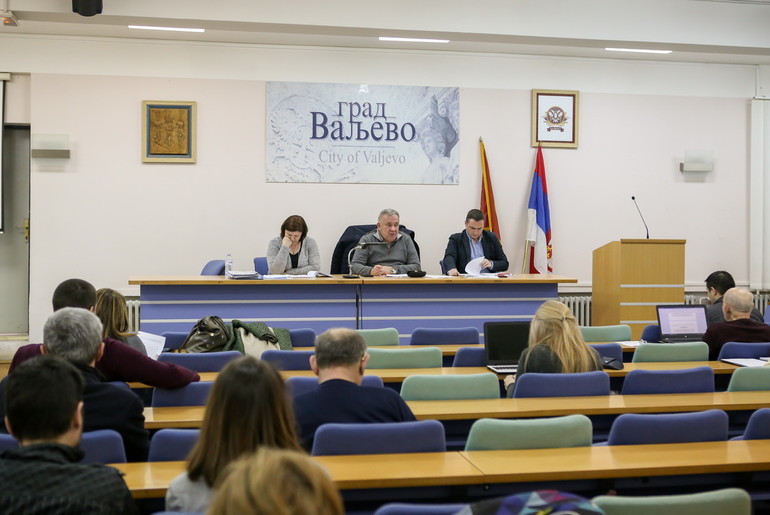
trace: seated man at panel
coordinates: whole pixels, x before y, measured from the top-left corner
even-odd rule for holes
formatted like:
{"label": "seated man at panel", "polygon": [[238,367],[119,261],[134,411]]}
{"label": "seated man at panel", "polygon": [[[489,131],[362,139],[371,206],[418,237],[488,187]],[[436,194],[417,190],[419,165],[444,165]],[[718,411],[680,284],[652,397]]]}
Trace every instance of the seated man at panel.
{"label": "seated man at panel", "polygon": [[63,359],[51,356],[39,356],[21,365],[7,380],[5,426],[20,443],[20,448],[6,451],[0,458],[0,513],[51,514],[133,514],[139,512],[118,470],[108,466],[79,464],[84,454],[78,448],[83,428],[83,378],[75,367]]}
{"label": "seated man at panel", "polygon": [[722,307],[725,321],[715,323],[709,326],[703,336],[703,340],[709,345],[709,360],[716,360],[723,345],[727,342],[770,342],[770,325],[752,320],[750,316],[753,308],[753,295],[749,290],[738,288],[732,288],[727,290],[722,298]]}
{"label": "seated man at panel", "polygon": [[465,268],[468,262],[474,259],[483,258],[481,272],[502,272],[508,270],[509,264],[498,237],[493,232],[484,230],[485,220],[483,212],[477,209],[472,209],[467,213],[465,223],[465,231],[450,235],[443,260],[444,267],[447,271],[447,275],[456,276],[466,272]]}
{"label": "seated man at panel", "polygon": [[[82,308],[64,308],[55,312],[45,323],[43,353],[63,358],[75,366],[81,373],[85,379],[84,398],[84,431],[91,431],[101,429],[112,429],[121,434],[128,461],[146,461],[149,448],[149,435],[144,427],[143,402],[132,390],[105,382],[101,373],[93,366],[103,352],[104,344],[101,340],[102,324],[96,315]],[[4,393],[6,385],[4,380],[0,385],[0,393]],[[5,414],[5,406],[0,404],[0,415]],[[8,377],[13,377],[15,370]]]}
{"label": "seated man at panel", "polygon": [[[707,294],[711,304],[706,308],[707,322],[709,326],[714,323],[719,322],[724,322],[725,320],[722,308],[723,296],[727,290],[735,287],[736,285],[732,275],[725,271],[715,271],[708,276],[705,281],[707,289]],[[764,322],[762,314],[754,307],[751,312],[750,318],[755,321],[760,322]]]}
{"label": "seated man at panel", "polygon": [[316,429],[324,423],[350,423],[414,421],[415,417],[403,399],[394,391],[388,388],[360,386],[369,356],[366,352],[366,344],[362,336],[354,330],[343,328],[334,328],[326,331],[317,337],[314,355],[310,357],[311,370],[318,376],[320,385],[317,390],[297,396],[294,403],[302,444],[310,450]]}
{"label": "seated man at panel", "polygon": [[[104,352],[95,367],[102,373],[107,381],[140,382],[153,387],[178,388],[200,379],[198,373],[175,364],[159,362],[112,338],[104,338]],[[76,307],[86,309],[93,312],[96,301],[96,289],[89,283],[81,279],[70,279],[61,283],[55,290],[53,296],[53,307],[54,311],[67,307]],[[8,371],[13,371],[18,364],[41,353],[42,344],[30,344],[17,349]]]}
{"label": "seated man at panel", "polygon": [[400,216],[398,212],[392,209],[383,209],[379,215],[376,230],[368,233],[361,237],[359,244],[371,244],[363,248],[355,251],[351,261],[352,271],[356,274],[368,276],[382,276],[390,274],[402,274],[407,272],[420,270],[420,260],[411,237],[399,230]]}

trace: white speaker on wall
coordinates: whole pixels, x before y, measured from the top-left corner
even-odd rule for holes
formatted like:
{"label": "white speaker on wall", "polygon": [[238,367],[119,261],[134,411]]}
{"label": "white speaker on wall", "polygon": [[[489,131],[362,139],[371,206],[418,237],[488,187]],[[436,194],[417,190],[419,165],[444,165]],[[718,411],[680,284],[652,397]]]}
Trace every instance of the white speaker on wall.
{"label": "white speaker on wall", "polygon": [[680,163],[680,172],[685,173],[689,172],[696,173],[708,173],[713,171],[714,163],[713,152],[701,150],[694,150],[692,151],[685,151],[683,162]]}
{"label": "white speaker on wall", "polygon": [[35,158],[61,158],[68,159],[70,156],[69,136],[57,134],[32,134],[30,138],[30,157]]}

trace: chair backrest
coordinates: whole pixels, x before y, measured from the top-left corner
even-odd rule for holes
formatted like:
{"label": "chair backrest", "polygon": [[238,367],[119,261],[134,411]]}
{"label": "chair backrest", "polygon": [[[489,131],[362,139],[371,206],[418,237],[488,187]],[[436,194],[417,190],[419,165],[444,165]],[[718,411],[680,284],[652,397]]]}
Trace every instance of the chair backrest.
{"label": "chair backrest", "polygon": [[[317,389],[319,385],[317,377],[288,377],[286,381],[287,388],[292,397],[296,397],[303,394]],[[381,377],[373,375],[365,375],[362,380],[362,386],[375,387],[384,387],[384,383]]]}
{"label": "chair backrest", "polygon": [[530,397],[562,397],[610,395],[610,386],[609,375],[602,371],[579,373],[526,373],[517,378],[513,397],[519,398]]}
{"label": "chair backrest", "polygon": [[213,276],[224,275],[225,271],[225,261],[222,259],[218,260],[212,260],[205,264],[201,271],[200,275]]}
{"label": "chair backrest", "polygon": [[686,342],[684,343],[663,344],[659,343],[643,343],[638,346],[633,355],[632,362],[667,362],[690,361],[708,361],[709,348],[707,344],[703,342]]}
{"label": "chair backrest", "polygon": [[159,429],[153,436],[150,443],[148,462],[165,461],[181,461],[186,460],[200,433],[200,429]]}
{"label": "chair backrest", "polygon": [[[363,235],[376,229],[376,224],[365,224],[361,225],[353,225],[346,228],[336,244],[332,254],[330,269],[330,274],[337,274],[348,273],[348,253],[358,242]],[[411,237],[414,243],[418,256],[420,255],[420,249],[415,237],[415,232],[402,225],[398,229]]]}
{"label": "chair backrest", "polygon": [[194,382],[182,387],[174,389],[154,388],[151,406],[153,407],[198,406],[202,406],[206,404],[207,399],[213,384],[212,382]]}
{"label": "chair backrest", "polygon": [[461,327],[459,328],[416,328],[412,333],[409,345],[467,345],[480,343],[479,332],[476,327]]}
{"label": "chair backrest", "polygon": [[256,272],[262,275],[267,275],[269,269],[268,265],[267,258],[263,256],[255,257],[253,261],[254,261],[254,268]]}
{"label": "chair backrest", "polygon": [[457,351],[453,360],[453,367],[477,367],[486,366],[487,362],[486,353],[486,349],[479,347],[460,347]]}
{"label": "chair backrest", "polygon": [[580,326],[580,330],[585,341],[586,342],[608,342],[627,341],[631,340],[631,331],[630,326],[623,324],[618,325],[596,326]]}
{"label": "chair backrest", "polygon": [[419,504],[397,503],[388,503],[379,507],[374,513],[374,515],[453,515],[457,513],[468,506],[468,504],[460,504],[456,503],[450,504]]}
{"label": "chair backrest", "polygon": [[621,391],[622,395],[645,394],[701,393],[715,391],[714,373],[712,368],[703,366],[694,368],[677,370],[631,370],[625,378]]}
{"label": "chair backrest", "polygon": [[164,351],[176,350],[181,347],[184,342],[189,334],[189,332],[175,331],[167,331],[160,334],[165,338],[164,347]]}
{"label": "chair backrest", "polygon": [[469,433],[465,448],[466,451],[485,450],[530,449],[555,448],[590,446],[593,440],[593,428],[590,419],[584,415],[570,415],[566,416],[538,419],[516,419],[512,420],[496,419],[480,419],[474,422]]}
{"label": "chair backrest", "polygon": [[761,439],[770,439],[770,408],[762,408],[755,411],[750,417],[743,435],[734,439],[744,440]]}
{"label": "chair backrest", "polygon": [[598,496],[593,498],[593,503],[604,511],[605,515],[647,515],[651,514],[660,515],[752,515],[751,499],[747,491],[737,488],[727,488],[714,491],[701,493],[657,496]]}
{"label": "chair backrest", "polygon": [[765,323],[770,324],[770,304],[768,304],[764,313],[763,318]]}
{"label": "chair backrest", "polygon": [[727,391],[765,391],[770,390],[770,367],[743,367],[734,371],[730,379],[728,386]]}
{"label": "chair backrest", "polygon": [[315,344],[316,334],[314,330],[309,328],[300,328],[298,329],[289,329],[290,338],[293,347],[314,347]]}
{"label": "chair backrest", "polygon": [[595,349],[600,356],[605,357],[609,357],[614,358],[621,362],[623,361],[623,349],[621,345],[617,343],[593,343],[588,345]]}
{"label": "chair backrest", "polygon": [[359,329],[357,331],[364,339],[368,347],[375,346],[395,346],[399,345],[399,335],[397,329],[393,328],[381,328],[379,329]]}
{"label": "chair backrest", "polygon": [[446,444],[444,426],[436,419],[410,422],[366,423],[344,424],[333,423],[321,425],[315,433],[311,455],[341,455],[440,452],[446,452]]}
{"label": "chair backrest", "polygon": [[412,375],[405,378],[402,384],[400,393],[403,399],[408,401],[421,400],[445,400],[468,399],[491,399],[500,398],[500,390],[499,381],[496,375],[492,372],[479,374],[435,376],[431,375]]}
{"label": "chair backrest", "polygon": [[443,360],[442,351],[437,347],[420,347],[422,348],[399,349],[367,349],[370,356],[367,366],[368,369],[414,368],[438,368],[442,367]]}
{"label": "chair backrest", "polygon": [[237,351],[225,351],[221,352],[193,353],[161,353],[158,358],[158,362],[166,362],[176,364],[198,372],[218,372],[230,361],[244,355]]}
{"label": "chair backrest", "polygon": [[726,342],[721,348],[717,359],[732,358],[756,358],[770,356],[770,343],[755,343],[733,342]]}
{"label": "chair backrest", "polygon": [[124,445],[122,437],[117,431],[110,429],[103,429],[83,433],[80,446],[85,455],[81,462],[86,464],[127,463]]}
{"label": "chair backrest", "polygon": [[309,359],[314,353],[314,351],[279,350],[266,350],[261,354],[261,359],[271,363],[279,370],[311,370]]}
{"label": "chair backrest", "polygon": [[700,412],[665,414],[621,414],[615,419],[610,430],[608,441],[608,445],[629,445],[721,441],[727,439],[728,429],[728,416],[723,410],[708,410]]}
{"label": "chair backrest", "polygon": [[655,343],[660,343],[661,333],[660,326],[656,324],[650,324],[645,327],[642,332],[641,339],[646,342]]}
{"label": "chair backrest", "polygon": [[18,442],[14,437],[9,434],[4,433],[0,433],[0,453],[1,453],[7,450],[16,448],[19,446]]}

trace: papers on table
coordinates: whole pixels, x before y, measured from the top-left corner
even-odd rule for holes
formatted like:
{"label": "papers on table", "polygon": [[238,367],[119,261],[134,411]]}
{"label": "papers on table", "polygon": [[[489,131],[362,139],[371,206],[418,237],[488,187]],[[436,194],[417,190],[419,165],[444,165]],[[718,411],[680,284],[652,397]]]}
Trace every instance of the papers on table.
{"label": "papers on table", "polygon": [[144,345],[147,352],[148,357],[157,360],[158,357],[163,350],[165,345],[165,337],[140,331],[137,334]]}
{"label": "papers on table", "polygon": [[762,359],[748,358],[725,358],[720,361],[744,367],[759,367],[768,365],[767,361]]}
{"label": "papers on table", "polygon": [[623,341],[613,342],[626,346],[633,347],[637,347],[642,343],[646,343],[639,340],[633,340],[631,341]]}
{"label": "papers on table", "polygon": [[468,275],[481,275],[481,263],[486,259],[483,257],[479,257],[468,262],[465,268]]}
{"label": "papers on table", "polygon": [[262,275],[255,271],[239,271],[231,270],[226,273],[226,277],[233,279],[262,279]]}
{"label": "papers on table", "polygon": [[267,275],[263,275],[259,278],[266,280],[277,280],[288,279],[294,276],[290,276],[285,274],[265,274]]}

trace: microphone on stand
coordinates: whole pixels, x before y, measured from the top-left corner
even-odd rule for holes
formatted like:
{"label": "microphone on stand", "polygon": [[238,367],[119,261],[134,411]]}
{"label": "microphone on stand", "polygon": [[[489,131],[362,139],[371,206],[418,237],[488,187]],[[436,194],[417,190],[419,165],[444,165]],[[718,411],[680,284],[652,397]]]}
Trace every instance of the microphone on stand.
{"label": "microphone on stand", "polygon": [[349,278],[351,279],[360,277],[352,272],[352,255],[354,251],[372,246],[385,246],[389,244],[386,242],[382,242],[376,241],[374,242],[360,242],[349,251],[348,255],[348,259],[349,273],[344,275],[343,274],[343,278]]}
{"label": "microphone on stand", "polygon": [[636,201],[635,196],[632,195],[631,198],[634,203],[646,230],[646,239],[650,239],[648,226],[647,225]]}

